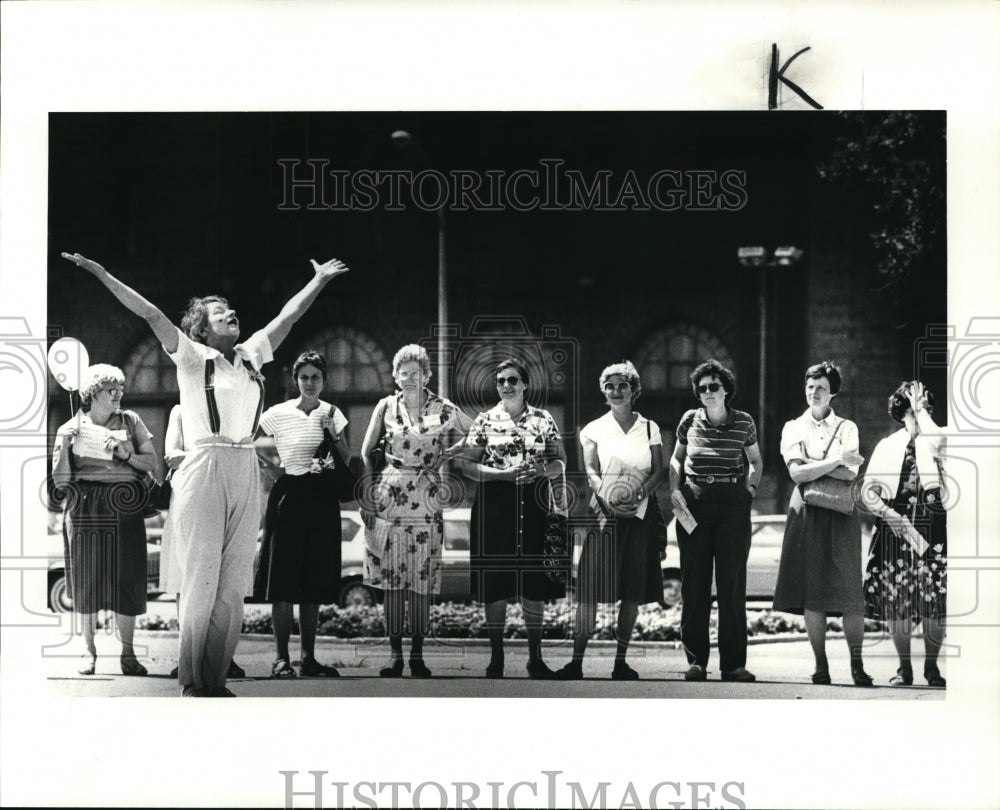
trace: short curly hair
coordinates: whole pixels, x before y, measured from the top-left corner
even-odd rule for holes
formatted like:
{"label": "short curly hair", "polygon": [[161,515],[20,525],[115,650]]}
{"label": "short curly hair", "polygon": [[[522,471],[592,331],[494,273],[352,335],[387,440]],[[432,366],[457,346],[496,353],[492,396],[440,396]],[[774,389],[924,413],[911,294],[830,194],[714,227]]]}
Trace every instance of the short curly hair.
{"label": "short curly hair", "polygon": [[494,376],[498,375],[504,368],[512,368],[516,370],[521,380],[525,386],[529,386],[529,375],[527,367],[523,361],[511,356],[506,358],[494,366]]}
{"label": "short curly hair", "polygon": [[620,362],[612,364],[604,368],[601,373],[599,379],[599,388],[603,394],[604,385],[611,376],[617,375],[625,377],[630,386],[632,394],[632,400],[635,401],[640,395],[642,390],[640,376],[637,370],[630,360],[624,360]]}
{"label": "short curly hair", "polygon": [[[919,382],[918,380],[902,381],[897,389],[888,397],[888,416],[896,423],[903,424],[905,415],[911,408],[907,393],[912,385]],[[925,388],[924,392],[927,412],[933,414],[934,394]]]}
{"label": "short curly hair", "polygon": [[113,383],[124,387],[126,377],[120,368],[107,364],[96,364],[88,367],[82,377],[79,391],[83,405],[89,405],[93,396],[106,385]]}
{"label": "short curly hair", "polygon": [[393,357],[392,366],[392,373],[394,377],[398,372],[401,365],[408,362],[418,362],[422,372],[427,381],[430,379],[432,372],[428,353],[424,347],[417,344],[409,344],[400,348]]}
{"label": "short curly hair", "polygon": [[804,380],[806,382],[811,379],[818,379],[826,377],[830,385],[830,393],[834,395],[839,393],[842,383],[842,381],[839,369],[832,360],[826,360],[811,366],[806,370]]}
{"label": "short curly hair", "polygon": [[191,340],[201,343],[206,343],[205,337],[203,333],[207,327],[208,317],[208,305],[216,302],[221,303],[228,308],[229,304],[227,299],[217,295],[211,295],[200,298],[197,297],[190,299],[188,306],[181,320],[180,328]]}
{"label": "short curly hair", "polygon": [[713,358],[698,365],[691,373],[689,377],[693,395],[700,400],[697,388],[699,380],[705,377],[715,377],[719,379],[726,393],[724,402],[727,406],[737,391],[735,375],[732,371]]}
{"label": "short curly hair", "polygon": [[323,354],[313,350],[308,350],[299,355],[293,365],[292,372],[293,381],[297,376],[299,371],[304,365],[313,365],[320,371],[324,382],[326,381],[328,372],[327,362]]}

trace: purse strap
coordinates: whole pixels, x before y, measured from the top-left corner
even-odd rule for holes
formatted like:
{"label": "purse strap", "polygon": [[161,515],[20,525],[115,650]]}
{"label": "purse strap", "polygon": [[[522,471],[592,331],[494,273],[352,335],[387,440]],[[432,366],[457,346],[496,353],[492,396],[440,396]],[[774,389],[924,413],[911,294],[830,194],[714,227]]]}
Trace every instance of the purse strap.
{"label": "purse strap", "polygon": [[[841,419],[837,424],[824,450],[823,455],[820,459],[814,459],[821,461],[826,459],[833,442],[845,420]],[[804,441],[800,442],[800,447],[804,458],[812,460],[808,455]]]}

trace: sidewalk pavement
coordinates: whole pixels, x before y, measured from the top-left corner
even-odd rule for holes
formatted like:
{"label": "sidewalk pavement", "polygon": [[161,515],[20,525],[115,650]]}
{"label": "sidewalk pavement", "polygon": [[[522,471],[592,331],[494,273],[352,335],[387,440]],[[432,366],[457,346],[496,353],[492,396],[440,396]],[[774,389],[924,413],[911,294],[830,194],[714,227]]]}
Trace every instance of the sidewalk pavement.
{"label": "sidewalk pavement", "polygon": [[[913,639],[914,687],[889,687],[887,681],[896,672],[897,660],[889,638],[867,637],[864,666],[875,681],[874,688],[859,688],[852,685],[847,651],[841,638],[828,638],[827,649],[834,684],[827,686],[812,685],[813,657],[805,637],[765,637],[768,643],[750,643],[747,667],[758,676],[755,684],[720,682],[717,654],[713,648],[707,682],[685,682],[683,677],[688,665],[678,643],[633,643],[627,661],[642,676],[640,681],[620,682],[610,680],[615,648],[614,642],[591,642],[584,664],[585,680],[570,682],[530,680],[526,673],[527,649],[524,640],[506,640],[505,679],[493,680],[482,678],[491,654],[486,640],[427,640],[423,658],[435,676],[430,679],[411,678],[407,667],[401,679],[380,679],[377,671],[388,663],[389,649],[386,639],[343,640],[324,637],[317,639],[316,658],[339,669],[341,678],[270,679],[270,669],[275,656],[273,638],[261,635],[242,635],[234,658],[248,676],[227,683],[238,697],[420,697],[670,698],[869,699],[879,700],[944,699],[946,690],[927,687],[922,677],[922,640]],[[150,672],[147,677],[126,677],[120,673],[117,642],[112,638],[98,637],[99,659],[95,676],[78,675],[80,639],[62,646],[72,653],[49,656],[45,666],[53,692],[65,697],[177,697],[180,693],[179,684],[167,674],[177,664],[177,632],[136,632],[137,655]],[[545,661],[556,670],[570,659],[572,647],[569,641],[544,641]],[[298,636],[290,644],[296,670],[298,666]],[[946,677],[946,660],[940,664]]]}

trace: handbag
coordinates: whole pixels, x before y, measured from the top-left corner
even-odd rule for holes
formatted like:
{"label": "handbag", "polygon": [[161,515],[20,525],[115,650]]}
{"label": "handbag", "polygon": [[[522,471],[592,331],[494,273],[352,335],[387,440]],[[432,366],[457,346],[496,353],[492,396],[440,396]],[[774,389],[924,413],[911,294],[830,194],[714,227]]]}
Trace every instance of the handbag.
{"label": "handbag", "polygon": [[[832,510],[842,514],[849,515],[853,513],[855,506],[852,483],[825,475],[817,479],[800,485],[802,498],[806,505]],[[830,448],[843,422],[843,419],[838,424],[823,454],[823,461],[827,456]]]}
{"label": "handbag", "polygon": [[[565,586],[569,581],[570,565],[568,516],[555,504],[555,495],[550,489],[550,503],[548,512],[545,519],[543,545],[543,564],[547,578],[554,583]],[[565,492],[565,468],[563,468],[561,479],[562,492]]]}
{"label": "handbag", "polygon": [[[344,458],[331,435],[327,432],[314,455],[314,459],[318,460],[318,464],[321,469],[319,474],[325,478],[334,495],[341,504],[355,500],[357,490],[358,478]],[[334,406],[330,406],[330,417],[334,412]]]}

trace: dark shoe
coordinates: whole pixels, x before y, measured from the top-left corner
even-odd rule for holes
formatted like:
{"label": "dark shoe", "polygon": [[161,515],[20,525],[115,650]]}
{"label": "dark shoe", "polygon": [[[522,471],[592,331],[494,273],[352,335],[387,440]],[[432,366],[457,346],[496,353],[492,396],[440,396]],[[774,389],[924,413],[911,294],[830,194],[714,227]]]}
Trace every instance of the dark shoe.
{"label": "dark shoe", "polygon": [[697,664],[691,664],[684,676],[685,681],[705,681],[707,678],[707,672],[705,667]]}
{"label": "dark shoe", "polygon": [[745,683],[756,682],[756,677],[743,667],[739,667],[733,670],[721,672],[721,679],[724,681]]}
{"label": "dark shoe", "polygon": [[227,680],[234,679],[241,679],[246,677],[246,673],[244,669],[238,665],[235,661],[231,659],[227,673]]}
{"label": "dark shoe", "polygon": [[937,688],[946,688],[946,679],[942,677],[939,670],[935,667],[933,668],[925,668],[924,672],[924,676],[929,686]]}
{"label": "dark shoe", "polygon": [[534,662],[528,661],[526,668],[530,679],[553,679],[555,672],[548,667],[540,658]]}
{"label": "dark shoe", "polygon": [[235,697],[237,696],[224,685],[205,689],[204,696],[209,697]]}
{"label": "dark shoe", "polygon": [[498,662],[493,659],[491,659],[485,674],[485,678],[490,679],[502,679],[504,676],[504,663],[503,659]]}
{"label": "dark shoe", "polygon": [[584,678],[582,670],[582,662],[575,660],[568,663],[554,673],[552,677],[556,680],[566,681],[573,680],[581,680]]}
{"label": "dark shoe", "polygon": [[611,676],[612,680],[627,681],[633,681],[641,679],[639,673],[628,665],[623,661],[615,663]]}
{"label": "dark shoe", "polygon": [[832,682],[831,677],[828,671],[818,671],[813,673],[812,678],[812,683],[815,685],[830,685]]}
{"label": "dark shoe", "polygon": [[299,673],[303,676],[310,677],[340,677],[340,673],[336,668],[326,665],[321,664],[313,658],[308,658],[301,661]]}
{"label": "dark shoe", "polygon": [[174,679],[178,678],[179,672],[179,668],[180,667],[176,666],[169,672],[169,677]]}
{"label": "dark shoe", "polygon": [[905,667],[899,667],[895,675],[890,678],[888,682],[890,686],[908,686],[913,684],[913,673],[911,668]]}
{"label": "dark shoe", "polygon": [[271,679],[290,679],[296,677],[296,672],[291,666],[289,661],[283,658],[279,658],[272,664]]}
{"label": "dark shoe", "polygon": [[146,676],[148,673],[147,669],[133,656],[121,656],[120,663],[122,674],[128,676]]}
{"label": "dark shoe", "polygon": [[86,676],[94,675],[96,671],[96,656],[84,656],[84,660],[78,668],[78,674]]}
{"label": "dark shoe", "polygon": [[403,662],[402,658],[394,658],[391,665],[380,670],[379,675],[383,678],[397,678],[402,677],[403,669]]}
{"label": "dark shoe", "polygon": [[432,678],[432,671],[427,667],[422,658],[417,658],[411,657],[408,662],[411,676],[417,678]]}
{"label": "dark shoe", "polygon": [[205,696],[202,690],[191,684],[187,684],[182,689],[182,697],[201,697]]}
{"label": "dark shoe", "polygon": [[864,670],[861,666],[856,666],[851,668],[851,671],[853,682],[855,686],[864,687],[869,687],[873,686],[873,680]]}

